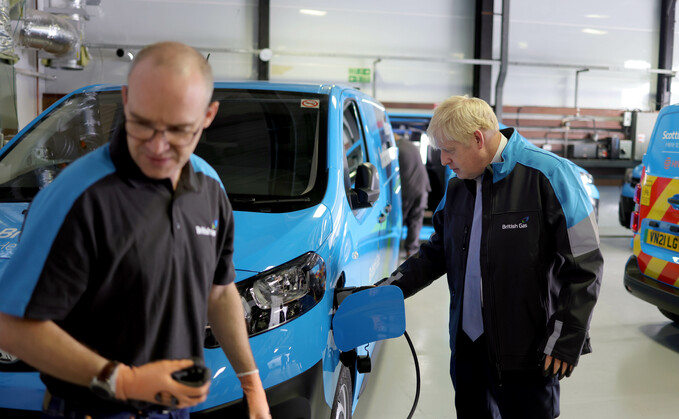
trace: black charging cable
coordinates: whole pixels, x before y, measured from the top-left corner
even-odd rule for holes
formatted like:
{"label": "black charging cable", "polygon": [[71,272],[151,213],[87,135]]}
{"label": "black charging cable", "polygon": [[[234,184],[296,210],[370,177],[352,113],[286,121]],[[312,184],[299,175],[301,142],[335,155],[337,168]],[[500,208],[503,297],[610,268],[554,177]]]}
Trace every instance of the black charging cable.
{"label": "black charging cable", "polygon": [[408,331],[404,331],[404,336],[406,339],[410,348],[413,358],[415,367],[416,375],[416,391],[414,400],[413,405],[407,419],[411,419],[414,414],[419,400],[420,388],[420,373],[419,364],[416,352],[413,344],[407,332]]}

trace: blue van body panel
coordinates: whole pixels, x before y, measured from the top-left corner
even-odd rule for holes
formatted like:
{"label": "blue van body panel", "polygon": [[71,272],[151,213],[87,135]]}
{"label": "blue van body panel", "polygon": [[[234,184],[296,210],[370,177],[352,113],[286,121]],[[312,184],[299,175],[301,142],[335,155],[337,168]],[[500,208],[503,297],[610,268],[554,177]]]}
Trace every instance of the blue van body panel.
{"label": "blue van body panel", "polygon": [[0,204],[0,259],[5,260],[9,259],[18,243],[18,238],[21,232],[24,217],[24,213],[28,207],[28,203],[20,202],[4,202]]}
{"label": "blue van body panel", "polygon": [[234,239],[234,261],[238,270],[250,271],[258,273],[287,262],[309,251],[317,251],[325,240],[329,237],[333,227],[331,213],[324,204],[298,211],[285,213],[267,213],[234,211],[235,234]]}
{"label": "blue van body panel", "polygon": [[[326,350],[330,328],[328,313],[332,305],[332,294],[327,292],[325,298],[310,311],[299,317],[274,329],[250,338],[250,343],[260,374],[265,389],[285,382],[306,371],[322,359],[329,358],[325,361],[332,361],[332,350]],[[221,348],[204,350],[206,366],[210,368],[213,379],[208,399],[191,410],[198,411],[221,405],[228,401],[238,400],[243,397],[239,381]],[[332,370],[323,373],[329,382],[332,377]],[[325,362],[325,366],[330,367],[333,362]],[[339,351],[335,357],[339,361]],[[324,383],[325,387],[331,383]]]}
{"label": "blue van body panel", "polygon": [[0,374],[0,407],[11,409],[35,411],[40,409],[44,398],[45,388],[37,372],[31,372],[27,373],[4,373]]}

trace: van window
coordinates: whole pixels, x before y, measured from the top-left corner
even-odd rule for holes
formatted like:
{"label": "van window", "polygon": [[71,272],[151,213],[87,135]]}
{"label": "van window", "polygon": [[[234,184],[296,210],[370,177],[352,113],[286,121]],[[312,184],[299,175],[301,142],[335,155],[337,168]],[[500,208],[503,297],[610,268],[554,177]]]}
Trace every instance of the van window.
{"label": "van window", "polygon": [[346,165],[345,169],[348,173],[351,187],[353,188],[355,184],[356,169],[362,163],[367,162],[367,154],[364,137],[361,127],[360,119],[356,103],[350,100],[345,106],[343,116],[343,144],[345,153]]}
{"label": "van window", "polygon": [[[317,205],[323,198],[327,184],[327,132],[328,96],[295,92],[232,89],[216,89],[213,98],[220,102],[218,114],[209,128],[203,132],[195,153],[206,160],[219,174],[234,210],[262,212],[289,212]],[[124,127],[120,90],[87,92],[71,96],[47,114],[4,154],[0,163],[0,199],[7,201],[29,201],[58,175],[72,161],[109,141],[115,131]]]}
{"label": "van window", "polygon": [[0,162],[0,198],[4,201],[30,201],[43,188],[53,181],[63,168],[78,158],[106,143],[122,119],[122,106],[119,91],[81,93],[70,97],[30,128],[19,142],[14,143]]}
{"label": "van window", "polygon": [[208,130],[206,130],[197,147],[195,153],[206,160],[219,174],[235,210],[259,212],[287,212],[317,205],[323,197],[327,183],[326,156],[327,128],[327,96],[295,92],[252,90],[216,89],[213,98],[220,103],[218,113]]}

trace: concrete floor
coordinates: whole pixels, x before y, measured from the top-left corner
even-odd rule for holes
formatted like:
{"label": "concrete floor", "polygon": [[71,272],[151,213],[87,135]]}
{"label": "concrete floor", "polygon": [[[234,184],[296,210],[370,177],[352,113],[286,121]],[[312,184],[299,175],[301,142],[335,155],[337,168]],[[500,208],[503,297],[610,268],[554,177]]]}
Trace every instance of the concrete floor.
{"label": "concrete floor", "polygon": [[[679,418],[679,327],[667,320],[655,307],[629,295],[622,285],[624,264],[631,253],[630,244],[631,232],[618,224],[617,208],[620,186],[602,186],[599,221],[601,245],[605,263],[603,281],[599,299],[594,313],[590,332],[594,353],[582,357],[572,376],[561,381],[561,418],[593,419]],[[419,401],[414,419],[455,418],[454,392],[448,372],[449,367],[448,330],[447,326],[449,297],[445,280],[441,279],[406,301],[407,330],[416,348],[421,372],[421,388]],[[393,418],[407,418],[415,396],[415,371],[412,357],[405,337],[387,340],[382,346],[379,358],[374,361],[370,380],[354,414],[357,419]]]}

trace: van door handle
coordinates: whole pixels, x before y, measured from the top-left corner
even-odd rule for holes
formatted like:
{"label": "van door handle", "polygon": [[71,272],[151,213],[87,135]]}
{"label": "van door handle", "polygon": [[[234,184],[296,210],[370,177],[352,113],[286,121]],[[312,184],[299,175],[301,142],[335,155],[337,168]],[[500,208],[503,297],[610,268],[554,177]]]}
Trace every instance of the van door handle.
{"label": "van door handle", "polygon": [[393,205],[389,204],[385,206],[381,212],[379,217],[378,218],[378,222],[380,223],[384,223],[382,222],[386,221],[388,215],[391,211],[392,210],[392,206]]}

